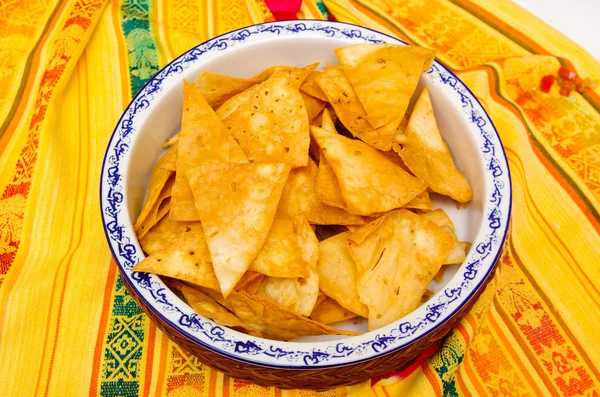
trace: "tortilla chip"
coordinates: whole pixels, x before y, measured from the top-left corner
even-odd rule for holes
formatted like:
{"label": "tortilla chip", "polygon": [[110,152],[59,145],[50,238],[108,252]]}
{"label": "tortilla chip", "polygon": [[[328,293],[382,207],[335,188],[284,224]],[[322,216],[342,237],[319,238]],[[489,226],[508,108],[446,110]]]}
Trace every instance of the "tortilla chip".
{"label": "tortilla chip", "polygon": [[394,322],[418,307],[421,298],[430,283],[441,267],[445,259],[454,247],[456,240],[433,222],[424,217],[405,210],[395,210],[372,222],[377,226],[369,225],[362,227],[369,232],[359,230],[348,236],[348,249],[358,266],[358,292],[360,299],[368,308],[368,330],[373,330]]}
{"label": "tortilla chip", "polygon": [[342,194],[340,186],[334,171],[328,163],[325,156],[321,155],[321,160],[319,164],[316,186],[317,192],[317,197],[320,202],[326,205],[346,210],[346,203]]}
{"label": "tortilla chip", "polygon": [[315,306],[315,308],[328,297],[321,291],[319,291],[316,301]]}
{"label": "tortilla chip", "polygon": [[149,272],[186,281],[187,282],[219,291],[219,284],[215,275],[204,235],[201,229],[197,229],[184,232],[176,242],[161,250],[155,252],[136,265],[132,270],[140,272]]}
{"label": "tortilla chip", "polygon": [[176,148],[172,147],[163,155],[153,167],[148,186],[146,200],[134,226],[134,230],[138,231],[140,227],[150,212],[157,201],[169,179],[173,174],[173,172],[168,170],[163,167],[164,164],[170,162],[177,152]]}
{"label": "tortilla chip", "polygon": [[202,231],[200,222],[179,222],[165,216],[153,227],[145,235],[140,241],[140,243],[145,253],[149,255],[153,253],[164,249],[178,241],[183,233],[199,230]]}
{"label": "tortilla chip", "polygon": [[332,298],[345,308],[364,317],[368,316],[368,310],[366,306],[360,302],[357,287],[357,266],[348,251],[347,244],[347,239],[351,232],[344,232],[324,240],[319,243],[319,258],[317,264],[317,272],[319,276],[319,287],[326,295]]}
{"label": "tortilla chip", "polygon": [[294,219],[294,231],[298,239],[302,252],[302,258],[305,264],[305,269],[307,273],[306,277],[292,278],[266,277],[256,294],[272,300],[288,310],[307,316],[311,313],[315,305],[319,292],[319,279],[316,269],[316,264],[318,256],[318,240],[310,225],[304,216],[300,215]]}
{"label": "tortilla chip", "polygon": [[347,331],[334,328],[314,321],[286,309],[269,299],[260,296],[234,291],[230,295],[225,301],[226,307],[234,313],[239,319],[248,324],[268,338],[282,340],[289,340],[300,336],[319,335],[361,335],[357,332]]}
{"label": "tortilla chip", "polygon": [[427,211],[432,210],[434,206],[430,198],[429,193],[426,189],[405,205],[404,208],[410,209],[427,210]]}
{"label": "tortilla chip", "polygon": [[199,165],[203,162],[209,160],[218,160],[229,163],[242,164],[248,162],[243,152],[221,121],[202,96],[192,85],[184,81],[184,98],[182,124],[178,146],[177,170],[175,184],[173,188],[170,217],[176,220],[185,221],[196,221],[200,220],[194,204],[194,198],[186,177],[186,171]]}
{"label": "tortilla chip", "polygon": [[330,324],[350,319],[358,316],[357,314],[350,312],[333,299],[324,295],[323,301],[316,305],[310,316],[312,320],[320,322],[324,324]]}
{"label": "tortilla chip", "polygon": [[232,97],[223,103],[215,112],[220,119],[223,120],[233,113],[241,105],[253,97],[258,90],[261,84],[257,84],[252,86],[244,91]]}
{"label": "tortilla chip", "polygon": [[306,167],[297,168],[291,171],[284,188],[280,202],[283,211],[294,217],[303,213],[311,224],[334,224],[345,225],[352,224],[361,225],[367,222],[363,217],[351,214],[345,210],[325,205],[317,200],[317,185],[318,169],[315,163],[311,159]]}
{"label": "tortilla chip", "polygon": [[414,175],[406,165],[403,161],[401,157],[393,150],[391,150],[387,151],[379,151],[395,164],[411,175],[415,176]]}
{"label": "tortilla chip", "polygon": [[178,154],[178,150],[177,146],[173,146],[168,150],[167,151],[160,161],[160,167],[165,170],[172,171],[172,172],[176,171],[176,165]]}
{"label": "tortilla chip", "polygon": [[244,291],[252,295],[256,293],[261,284],[265,277],[264,275],[256,272],[251,271],[247,271],[236,285],[235,288],[236,291]]}
{"label": "tortilla chip", "polygon": [[289,78],[282,72],[277,72],[268,80],[261,84],[259,88],[251,100],[245,102],[223,121],[240,145],[246,155],[251,162],[261,163],[272,162],[283,162],[293,167],[306,166],[308,159],[308,148],[310,141],[307,113],[302,97]]}
{"label": "tortilla chip", "polygon": [[465,260],[466,256],[465,248],[462,243],[458,241],[455,232],[455,228],[451,220],[445,212],[441,209],[435,209],[437,210],[421,214],[422,216],[430,220],[447,232],[457,241],[453,249],[443,263],[447,265],[452,264],[460,264]]}
{"label": "tortilla chip", "polygon": [[261,336],[261,334],[253,328],[239,319],[225,308],[216,302],[213,298],[199,290],[182,283],[178,284],[178,288],[191,308],[197,313],[214,321],[220,325],[243,331],[255,336]]}
{"label": "tortilla chip", "polygon": [[308,276],[308,265],[304,260],[302,256],[302,250],[299,238],[294,229],[294,224],[292,218],[282,211],[277,211],[268,235],[263,245],[256,258],[248,269],[272,277],[285,277],[292,278]]}
{"label": "tortilla chip", "polygon": [[[373,128],[379,128],[392,122],[394,131],[405,114],[411,98],[417,86],[421,73],[431,67],[435,55],[435,51],[420,47],[388,44],[359,44],[336,49],[335,51],[344,72],[365,110],[367,114],[367,120]],[[386,143],[391,145],[391,139]]]}
{"label": "tortilla chip", "polygon": [[329,109],[325,108],[323,111],[321,123],[321,128],[333,133],[337,133],[337,131],[335,127],[335,124],[331,116],[331,113]]}
{"label": "tortilla chip", "polygon": [[258,79],[244,79],[205,71],[200,74],[194,82],[194,86],[198,92],[202,95],[210,107],[217,108],[230,98],[244,91],[250,87],[260,82]]}
{"label": "tortilla chip", "polygon": [[276,72],[281,72],[285,74],[290,80],[294,87],[299,89],[305,80],[314,70],[319,64],[318,62],[303,67],[283,66],[276,66],[270,67],[266,69],[262,72],[253,78],[258,80],[263,81],[270,79]]}
{"label": "tortilla chip", "polygon": [[310,96],[300,91],[300,93],[304,101],[308,117],[309,123],[325,108],[326,102],[322,101],[319,99]]}
{"label": "tortilla chip", "polygon": [[400,123],[401,118],[400,116],[396,125],[388,124],[378,129],[374,129],[369,123],[366,118],[367,114],[344,73],[339,67],[330,67],[315,79],[328,98],[330,103],[344,126],[354,135],[375,148],[383,150],[390,150],[392,145],[392,139],[395,133],[396,126]]}
{"label": "tortilla chip", "polygon": [[431,189],[441,194],[446,195],[462,203],[470,201],[472,197],[472,192],[469,183],[462,173],[457,170],[453,161],[451,153],[441,136],[436,121],[428,90],[426,87],[417,101],[406,130],[406,139],[404,143],[395,145],[394,148],[407,166],[416,176],[426,182]]}
{"label": "tortilla chip", "polygon": [[172,174],[171,177],[167,180],[154,204],[141,224],[136,232],[139,240],[143,239],[144,237],[151,229],[154,226],[170,212],[170,204],[172,189],[174,185],[175,178]]}
{"label": "tortilla chip", "polygon": [[273,221],[281,193],[290,169],[284,164],[228,164],[215,161],[209,161],[193,169],[188,170],[187,174],[195,199],[196,207],[200,216],[215,270],[222,292],[226,298],[257,256],[267,237]]}
{"label": "tortilla chip", "polygon": [[178,133],[166,141],[165,141],[162,146],[164,148],[168,148],[177,143],[179,139],[179,133]]}
{"label": "tortilla chip", "polygon": [[335,173],[347,210],[351,213],[362,215],[385,212],[405,205],[425,190],[427,186],[420,180],[410,175],[384,156],[381,152],[358,140],[349,139],[340,135],[336,135],[317,127],[312,126],[311,132],[322,150],[326,160]]}
{"label": "tortilla chip", "polygon": [[300,88],[300,90],[309,95],[322,101],[327,102],[328,98],[315,80],[316,76],[317,76],[323,73],[322,71],[317,71],[315,70],[310,73]]}

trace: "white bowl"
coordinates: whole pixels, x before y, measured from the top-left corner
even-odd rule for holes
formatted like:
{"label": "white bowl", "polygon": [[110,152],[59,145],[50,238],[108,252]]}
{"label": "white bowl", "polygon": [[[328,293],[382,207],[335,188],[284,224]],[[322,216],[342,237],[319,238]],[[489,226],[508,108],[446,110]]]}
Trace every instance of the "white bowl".
{"label": "white bowl", "polygon": [[[474,95],[453,73],[437,62],[421,78],[420,85],[429,88],[440,129],[453,154],[458,169],[463,170],[473,189],[474,197],[465,209],[458,210],[453,202],[436,197],[433,201],[443,207],[454,221],[459,239],[474,243],[463,265],[451,267],[441,283],[432,285],[437,294],[410,314],[387,326],[355,337],[312,337],[286,343],[249,336],[221,326],[197,314],[166,287],[158,276],[130,271],[144,256],[132,227],[142,205],[152,166],[163,152],[162,143],[179,131],[182,111],[182,85],[184,79],[192,82],[201,71],[210,71],[241,77],[249,77],[270,66],[277,65],[303,66],[316,62],[337,64],[334,49],[352,44],[381,42],[403,44],[398,39],[361,27],[335,22],[313,21],[289,21],[262,24],[227,33],[199,45],[170,63],[146,84],[124,112],[111,138],[105,155],[101,178],[101,207],[106,237],[124,279],[142,304],[161,320],[196,344],[230,358],[263,366],[294,369],[311,369],[346,365],[376,358],[412,344],[434,331],[459,311],[467,301],[477,293],[496,263],[506,236],[511,210],[511,182],[505,153],[495,127]],[[340,326],[348,328],[365,326],[350,321]]]}

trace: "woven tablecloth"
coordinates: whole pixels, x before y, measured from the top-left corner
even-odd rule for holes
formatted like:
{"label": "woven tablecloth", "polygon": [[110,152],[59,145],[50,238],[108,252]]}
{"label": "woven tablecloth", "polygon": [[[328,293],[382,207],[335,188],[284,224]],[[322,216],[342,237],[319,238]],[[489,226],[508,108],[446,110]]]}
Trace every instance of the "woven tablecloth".
{"label": "woven tablecloth", "polygon": [[[547,94],[539,91],[540,78],[564,65],[582,77],[600,78],[600,64],[569,40],[507,0],[308,0],[301,2],[250,0],[65,0],[1,0],[0,13],[0,396],[197,396],[335,396],[526,395],[599,396],[600,385],[600,89],[560,96],[556,86]],[[123,286],[103,235],[98,197],[100,168],[109,136],[129,100],[156,71],[182,52],[217,34],[277,18],[333,19],[367,26],[418,45],[435,48],[439,60],[459,74],[485,106],[503,139],[512,173],[514,200],[511,234],[497,274],[473,309],[442,342],[408,369],[389,378],[321,393],[270,389],[234,379],[208,368],[173,343],[144,315]]]}

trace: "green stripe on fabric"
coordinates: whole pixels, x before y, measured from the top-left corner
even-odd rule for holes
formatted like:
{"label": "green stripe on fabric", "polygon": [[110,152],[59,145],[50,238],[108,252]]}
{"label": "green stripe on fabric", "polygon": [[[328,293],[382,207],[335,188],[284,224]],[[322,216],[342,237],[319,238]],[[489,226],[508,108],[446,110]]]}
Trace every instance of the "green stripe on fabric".
{"label": "green stripe on fabric", "polygon": [[456,375],[459,367],[463,360],[466,348],[464,344],[461,340],[460,333],[454,328],[445,339],[437,354],[430,359],[430,364],[441,381],[443,393],[441,394],[445,397],[458,397],[459,395],[457,390]]}
{"label": "green stripe on fabric", "polygon": [[[150,321],[133,299],[123,284],[122,278],[118,274],[113,295],[113,308],[110,314],[107,325],[109,329],[104,345],[104,350],[99,379],[101,396],[111,396],[134,397],[139,395],[142,389],[144,358],[147,333]],[[150,29],[151,13],[152,9],[150,0],[124,0],[121,4],[121,26],[127,50],[130,79],[130,92],[133,97],[159,69],[159,59],[156,41]]]}

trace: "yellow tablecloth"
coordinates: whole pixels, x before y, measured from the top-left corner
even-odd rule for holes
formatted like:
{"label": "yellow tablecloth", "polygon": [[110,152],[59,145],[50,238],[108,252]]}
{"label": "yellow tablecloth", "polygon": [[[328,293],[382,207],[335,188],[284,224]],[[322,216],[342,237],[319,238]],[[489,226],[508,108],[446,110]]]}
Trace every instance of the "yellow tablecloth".
{"label": "yellow tablecloth", "polygon": [[[123,288],[102,232],[98,195],[100,168],[108,138],[129,99],[159,68],[184,51],[210,37],[247,25],[274,19],[263,0],[65,0],[1,0],[0,11],[0,396],[114,396],[157,395],[310,396],[317,392],[268,389],[233,379],[206,367],[175,345],[150,322]],[[458,73],[478,96],[494,120],[506,148],[513,179],[514,201],[511,235],[497,275],[473,309],[444,341],[440,351],[403,379],[393,378],[372,387],[370,383],[328,391],[323,396],[475,395],[532,395],[599,396],[600,384],[600,89],[560,97],[556,87],[547,95],[537,90],[540,77],[565,65],[583,77],[600,78],[600,64],[566,38],[510,2],[503,0],[306,0],[297,17],[322,19],[328,16],[377,29],[416,44],[437,49],[439,59]]]}

